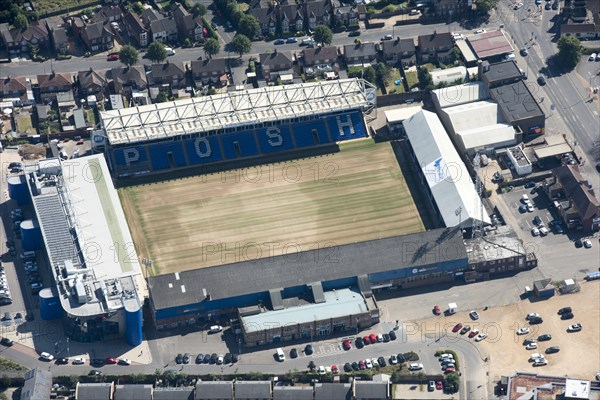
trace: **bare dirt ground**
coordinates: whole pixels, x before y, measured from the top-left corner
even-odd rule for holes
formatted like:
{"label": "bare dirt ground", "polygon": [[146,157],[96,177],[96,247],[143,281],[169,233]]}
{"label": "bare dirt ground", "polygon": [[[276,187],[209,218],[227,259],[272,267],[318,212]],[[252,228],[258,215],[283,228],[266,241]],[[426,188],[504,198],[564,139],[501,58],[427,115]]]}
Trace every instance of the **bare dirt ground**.
{"label": "bare dirt ground", "polygon": [[[600,281],[581,282],[581,291],[575,294],[557,295],[548,300],[533,302],[527,300],[511,305],[484,310],[477,310],[480,316],[479,321],[472,321],[466,311],[444,319],[448,322],[446,331],[448,336],[457,335],[451,332],[453,324],[458,322],[467,323],[488,334],[488,338],[477,344],[483,357],[489,357],[490,379],[493,381],[498,380],[501,375],[511,375],[516,371],[531,372],[544,374],[563,375],[567,374],[572,378],[593,379],[595,373],[600,372],[600,359],[597,352],[600,347],[600,309]],[[528,360],[532,353],[544,353],[547,348],[553,346],[560,346],[560,352],[544,355],[548,361],[547,366],[534,367]],[[552,334],[552,340],[545,342],[538,342],[537,350],[526,350],[522,343],[525,338],[535,338],[545,333]],[[526,314],[534,312],[540,314],[544,321],[543,324],[530,326],[525,319]],[[557,312],[561,307],[572,306],[574,318],[570,320],[561,320]],[[567,326],[579,322],[584,326],[581,332],[567,333]],[[530,334],[519,336],[515,334],[516,330],[523,327],[530,327]]]}
{"label": "bare dirt ground", "polygon": [[341,144],[341,152],[329,155],[161,182],[121,189],[119,193],[139,255],[153,260],[153,274],[160,274],[323,248],[403,234],[423,231],[423,224],[389,143],[374,144],[370,139]]}

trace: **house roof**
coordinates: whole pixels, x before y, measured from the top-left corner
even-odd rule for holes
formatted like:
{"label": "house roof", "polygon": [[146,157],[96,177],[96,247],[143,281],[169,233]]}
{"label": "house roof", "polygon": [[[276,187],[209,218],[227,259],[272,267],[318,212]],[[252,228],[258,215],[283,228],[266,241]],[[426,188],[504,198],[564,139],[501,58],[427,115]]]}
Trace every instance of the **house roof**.
{"label": "house roof", "polygon": [[310,386],[277,386],[273,388],[273,400],[313,400],[313,388]]}
{"label": "house roof", "polygon": [[411,38],[400,39],[399,37],[393,40],[383,41],[382,46],[382,51],[384,55],[390,54],[394,54],[408,52],[415,52],[415,47],[414,40]]}
{"label": "house roof", "polygon": [[344,45],[344,55],[346,58],[363,57],[368,57],[375,58],[377,54],[377,51],[374,43],[370,42],[365,42],[361,43]]}
{"label": "house roof", "polygon": [[422,51],[424,49],[446,47],[453,47],[453,40],[451,34],[447,32],[442,33],[438,33],[434,31],[433,33],[425,35],[418,36],[418,43]]}
{"label": "house roof", "polygon": [[198,60],[192,61],[191,64],[192,73],[197,74],[217,72],[223,72],[227,71],[227,59],[223,58],[211,58],[213,59]]}
{"label": "house roof", "polygon": [[336,46],[323,46],[325,47],[307,48],[303,51],[304,55],[304,65],[313,65],[322,61],[327,60],[331,63],[336,61],[338,56],[338,50]]}
{"label": "house roof", "polygon": [[120,7],[116,5],[105,5],[97,12],[96,13],[97,16],[104,19],[104,21],[107,21],[111,19],[117,19],[123,15],[122,11]]}
{"label": "house roof", "polygon": [[300,6],[294,3],[289,3],[287,4],[282,4],[280,8],[281,16],[282,14],[282,19],[293,20],[295,20],[298,15],[298,11],[300,8]]}
{"label": "house roof", "polygon": [[271,399],[271,381],[235,381],[235,398],[240,400],[245,399]]}
{"label": "house roof", "polygon": [[57,26],[51,30],[54,42],[58,44],[59,43],[63,43],[68,42],[68,38],[67,36],[66,29],[65,28],[61,26]]}
{"label": "house roof", "polygon": [[21,390],[20,400],[45,400],[50,398],[52,387],[52,373],[38,368],[36,368],[29,371],[25,374],[25,379],[24,384]]}
{"label": "house roof", "polygon": [[373,399],[380,400],[389,398],[388,391],[389,393],[389,384],[386,382],[379,382],[369,381],[355,380],[354,383],[354,394],[356,398],[365,399]]}
{"label": "house roof", "polygon": [[[194,389],[193,385],[188,387],[183,387],[155,388],[153,394],[153,400],[194,400]],[[202,399],[202,397],[197,397],[197,399]]]}
{"label": "house roof", "polygon": [[43,41],[47,39],[49,34],[47,27],[44,21],[31,21],[27,28],[22,29],[14,28],[10,30],[10,33],[14,42],[20,42],[24,40],[29,42],[35,39],[39,41]]}
{"label": "house roof", "polygon": [[326,16],[329,12],[330,7],[328,2],[324,0],[317,0],[315,1],[308,1],[305,3],[306,5],[307,14],[318,18]]}
{"label": "house roof", "polygon": [[208,400],[218,398],[224,399],[228,399],[233,398],[233,381],[198,381],[196,385],[196,400]]}
{"label": "house roof", "polygon": [[571,199],[576,207],[579,215],[582,220],[587,220],[591,218],[600,217],[600,202],[596,197],[593,189],[588,187],[589,183],[582,175],[578,165],[565,165],[552,170],[553,174],[561,184],[566,193],[567,197]]}
{"label": "house roof", "polygon": [[150,28],[153,33],[164,32],[173,32],[177,31],[177,26],[176,22],[174,18],[170,17],[171,18],[163,18],[155,20],[150,23]]}
{"label": "house roof", "polygon": [[269,4],[267,5],[262,4],[259,2],[253,7],[249,10],[249,14],[253,16],[258,20],[261,25],[266,25],[273,21],[274,21],[274,10],[273,6]]}
{"label": "house roof", "polygon": [[153,385],[147,384],[128,384],[124,385],[116,385],[115,388],[114,398],[118,400],[152,400]]}
{"label": "house roof", "polygon": [[116,85],[129,85],[133,83],[138,87],[142,87],[146,86],[147,82],[145,71],[143,66],[139,65],[137,65],[130,67],[123,67],[115,68],[109,71],[106,78],[112,79]]}
{"label": "house roof", "polygon": [[104,22],[98,22],[86,25],[83,30],[82,33],[88,40],[92,40],[100,38],[106,36],[112,36],[112,34],[104,24]]}
{"label": "house roof", "polygon": [[562,33],[593,33],[596,29],[595,23],[569,23],[567,24],[562,24],[560,28]]}
{"label": "house roof", "polygon": [[[487,70],[483,74],[487,82],[491,84],[509,79],[522,78],[523,74],[522,74],[520,69],[517,65],[516,61],[512,60],[489,64]],[[484,63],[488,63],[485,60]]]}
{"label": "house roof", "polygon": [[73,84],[72,83],[71,75],[67,73],[50,73],[52,74],[40,75],[37,76],[38,84],[39,88],[42,89],[53,87],[60,87],[65,86]]}
{"label": "house roof", "polygon": [[153,64],[151,67],[151,72],[154,79],[161,78],[169,78],[175,75],[181,76],[185,74],[185,69],[182,61],[176,61],[172,62],[168,62],[161,64]]}
{"label": "house roof", "polygon": [[156,10],[152,8],[146,8],[141,14],[141,18],[144,23],[147,26],[153,21],[163,18],[163,15],[161,14]]}
{"label": "house roof", "polygon": [[350,400],[352,396],[351,385],[350,383],[315,383],[314,388],[315,395],[314,398],[316,400]]}
{"label": "house roof", "polygon": [[259,56],[261,65],[263,66],[267,65],[269,66],[292,65],[292,56],[290,51],[277,51],[277,50],[271,53],[261,53]]}
{"label": "house roof", "polygon": [[492,99],[496,100],[507,116],[510,123],[524,119],[544,115],[544,113],[524,82],[520,81],[489,89]]}
{"label": "house roof", "polygon": [[80,87],[85,88],[91,86],[106,86],[107,81],[104,75],[97,72],[91,68],[89,70],[83,71],[79,71],[77,76]]}
{"label": "house roof", "polygon": [[140,18],[135,14],[131,12],[127,12],[124,17],[124,23],[130,31],[130,33],[139,34],[145,32],[147,30]]}
{"label": "house roof", "polygon": [[21,92],[26,92],[27,88],[26,83],[26,77],[7,77],[0,79],[0,95],[3,92],[13,92],[17,91],[23,93]]}
{"label": "house roof", "polygon": [[109,383],[78,383],[76,387],[76,398],[79,400],[109,400],[112,398],[113,386],[113,382]]}
{"label": "house roof", "polygon": [[509,41],[505,36],[502,30],[496,30],[498,31],[488,32],[468,37],[467,40],[477,57],[481,59],[513,52],[513,48]]}

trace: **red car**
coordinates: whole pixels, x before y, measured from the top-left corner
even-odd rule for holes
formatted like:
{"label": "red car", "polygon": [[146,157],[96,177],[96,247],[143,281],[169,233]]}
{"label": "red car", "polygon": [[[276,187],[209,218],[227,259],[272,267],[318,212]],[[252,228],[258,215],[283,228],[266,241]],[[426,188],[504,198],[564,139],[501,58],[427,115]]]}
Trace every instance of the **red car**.
{"label": "red car", "polygon": [[437,304],[435,307],[434,305],[433,311],[434,315],[438,316],[439,315],[441,314],[441,310],[439,306]]}
{"label": "red car", "polygon": [[84,143],[84,141],[82,140],[80,140],[75,143],[78,145],[83,145]]}
{"label": "red car", "polygon": [[436,386],[437,390],[442,390],[443,388],[443,384],[441,380],[439,380],[436,382]]}
{"label": "red car", "polygon": [[452,330],[452,332],[458,332],[463,326],[463,324],[461,323],[457,323],[459,324],[456,324]]}
{"label": "red car", "polygon": [[364,370],[366,369],[366,365],[364,360],[360,360],[359,363],[359,370]]}
{"label": "red car", "polygon": [[456,371],[455,368],[451,367],[449,367],[445,369],[445,373],[451,373]]}
{"label": "red car", "polygon": [[345,339],[342,343],[344,350],[350,350],[352,347],[350,341],[351,340]]}
{"label": "red car", "polygon": [[376,335],[373,333],[369,335],[370,342],[373,343],[377,343],[378,341]]}
{"label": "red car", "polygon": [[371,343],[369,336],[365,336],[363,339],[365,345],[367,345]]}
{"label": "red car", "polygon": [[115,61],[119,60],[119,54],[117,53],[112,53],[107,55],[107,61]]}
{"label": "red car", "polygon": [[105,361],[106,364],[116,364],[118,363],[118,359],[116,358],[106,358]]}
{"label": "red car", "polygon": [[478,329],[474,329],[469,333],[468,337],[471,338],[472,338],[478,335],[479,334],[479,330]]}
{"label": "red car", "polygon": [[339,369],[338,369],[337,365],[332,365],[331,369],[332,373],[336,374],[339,373]]}

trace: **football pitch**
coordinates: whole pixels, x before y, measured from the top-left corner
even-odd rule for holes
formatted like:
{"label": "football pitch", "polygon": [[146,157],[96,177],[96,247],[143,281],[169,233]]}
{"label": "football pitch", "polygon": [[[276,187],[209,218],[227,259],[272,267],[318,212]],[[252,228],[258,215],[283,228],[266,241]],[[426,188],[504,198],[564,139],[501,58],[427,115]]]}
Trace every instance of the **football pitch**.
{"label": "football pitch", "polygon": [[281,255],[290,255],[299,251],[325,249],[340,245],[423,231],[424,226],[389,143],[375,143],[370,139],[341,143],[339,152],[327,155],[164,181],[119,189],[119,193],[139,257],[152,259],[152,268],[146,271],[150,276]]}

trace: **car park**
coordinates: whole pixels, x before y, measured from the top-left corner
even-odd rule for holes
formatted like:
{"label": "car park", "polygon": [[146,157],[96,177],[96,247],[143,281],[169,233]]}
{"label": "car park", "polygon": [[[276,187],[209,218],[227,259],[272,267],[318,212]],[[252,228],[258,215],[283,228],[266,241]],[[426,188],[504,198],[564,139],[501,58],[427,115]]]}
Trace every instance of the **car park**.
{"label": "car park", "polygon": [[470,315],[471,319],[474,320],[478,320],[479,318],[479,314],[474,310],[472,310],[469,315]]}
{"label": "car park", "polygon": [[578,323],[570,325],[567,329],[567,332],[578,332],[582,330],[582,324]]}

